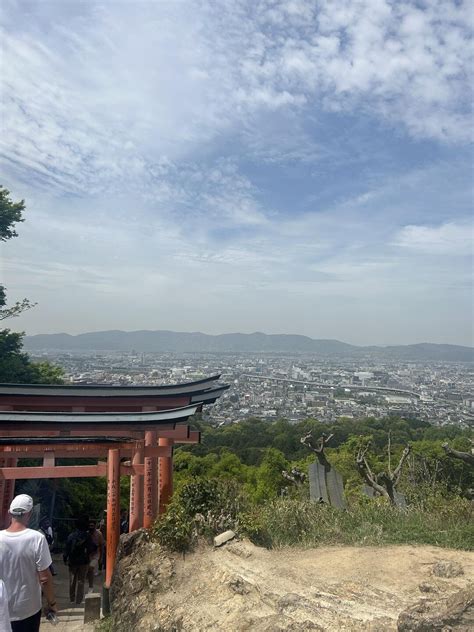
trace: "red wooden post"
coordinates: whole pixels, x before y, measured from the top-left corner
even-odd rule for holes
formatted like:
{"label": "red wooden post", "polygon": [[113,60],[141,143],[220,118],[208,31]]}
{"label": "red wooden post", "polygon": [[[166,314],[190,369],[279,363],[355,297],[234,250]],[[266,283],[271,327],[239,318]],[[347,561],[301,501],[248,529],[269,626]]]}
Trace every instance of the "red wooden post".
{"label": "red wooden post", "polygon": [[[173,461],[172,456],[168,457],[159,457],[159,514],[163,514],[166,510],[166,507],[171,499],[173,492]],[[159,439],[159,446],[173,446],[173,439],[161,437]]]}
{"label": "red wooden post", "polygon": [[[158,499],[158,459],[155,457],[144,457],[144,497],[143,526],[150,529],[156,518],[157,513]],[[157,440],[157,435],[156,431],[145,431],[145,446],[156,446]]]}
{"label": "red wooden post", "polygon": [[[130,482],[130,505],[129,528],[129,532],[139,529],[143,524],[143,483],[144,477],[136,474],[132,474]],[[144,442],[138,442],[133,454],[132,463],[134,465],[142,464],[144,461]]]}
{"label": "red wooden post", "polygon": [[107,510],[106,551],[106,575],[105,584],[106,588],[110,588],[115,562],[120,533],[120,449],[109,449],[107,463]]}
{"label": "red wooden post", "polygon": [[[8,526],[4,522],[4,518],[3,514],[4,508],[4,501],[5,489],[7,481],[0,479],[0,530]],[[0,469],[4,467],[7,463],[7,459],[1,458],[0,461]]]}
{"label": "red wooden post", "polygon": [[[14,478],[9,480],[5,480],[3,484],[2,504],[0,508],[0,528],[4,528],[8,527],[10,522],[8,510],[14,496],[15,482]],[[5,459],[4,466],[7,467],[17,467],[18,458],[8,458],[10,459]]]}

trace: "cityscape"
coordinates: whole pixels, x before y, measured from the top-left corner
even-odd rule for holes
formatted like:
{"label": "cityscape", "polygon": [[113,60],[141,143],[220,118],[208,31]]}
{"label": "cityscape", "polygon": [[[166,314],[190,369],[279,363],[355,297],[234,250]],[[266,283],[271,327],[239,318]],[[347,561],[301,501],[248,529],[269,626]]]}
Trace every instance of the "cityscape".
{"label": "cityscape", "polygon": [[419,419],[437,425],[455,424],[465,427],[474,426],[474,368],[472,363],[438,362],[411,362],[352,359],[304,355],[250,353],[188,354],[123,352],[72,352],[44,351],[32,355],[35,360],[49,360],[63,367],[67,381],[73,384],[149,385],[178,383],[196,380],[218,373],[231,387],[215,404],[204,411],[203,417],[215,426],[232,424],[255,416],[270,421],[283,418],[293,422],[313,418],[325,423],[332,423],[342,417],[356,420],[362,418],[396,416]]}

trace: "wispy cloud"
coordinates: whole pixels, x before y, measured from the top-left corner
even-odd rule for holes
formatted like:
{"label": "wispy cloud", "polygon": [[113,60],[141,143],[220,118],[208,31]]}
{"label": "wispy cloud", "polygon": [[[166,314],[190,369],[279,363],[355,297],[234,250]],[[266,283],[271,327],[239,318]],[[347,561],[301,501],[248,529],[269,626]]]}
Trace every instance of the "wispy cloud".
{"label": "wispy cloud", "polygon": [[[97,304],[95,329],[123,317],[122,327],[163,326],[217,331],[232,328],[300,330],[310,334],[344,337],[334,313],[344,312],[344,301],[368,306],[384,300],[386,305],[413,299],[422,286],[434,302],[438,286],[454,293],[452,312],[468,302],[469,231],[472,190],[468,150],[471,102],[472,34],[469,2],[312,0],[136,2],[31,2],[8,0],[3,5],[1,40],[1,106],[0,165],[15,196],[27,198],[28,214],[19,239],[4,246],[2,266],[12,297],[29,293],[42,304],[25,316],[25,327],[68,329],[55,323],[66,318],[70,330],[86,328],[76,315],[82,300]],[[422,311],[397,329],[402,338]],[[360,307],[358,326],[370,336]],[[123,305],[144,303],[139,315]],[[52,305],[58,296],[62,308],[56,317]],[[468,339],[468,314],[460,337]],[[443,265],[433,262],[434,256],[443,254]]]}
{"label": "wispy cloud", "polygon": [[464,222],[449,222],[437,226],[409,225],[402,228],[397,235],[394,243],[399,246],[422,253],[441,255],[458,256],[474,255],[474,227],[472,223]]}

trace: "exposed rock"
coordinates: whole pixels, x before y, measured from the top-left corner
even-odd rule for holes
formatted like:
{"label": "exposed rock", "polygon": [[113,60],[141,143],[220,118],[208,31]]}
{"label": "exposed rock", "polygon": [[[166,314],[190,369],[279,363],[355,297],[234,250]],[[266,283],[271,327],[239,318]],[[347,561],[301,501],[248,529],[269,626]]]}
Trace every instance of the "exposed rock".
{"label": "exposed rock", "polygon": [[214,545],[215,547],[219,547],[226,543],[227,542],[235,538],[236,536],[235,532],[231,530],[228,530],[214,537]]}
{"label": "exposed rock", "polygon": [[229,587],[233,592],[237,594],[244,595],[248,594],[252,591],[253,587],[250,583],[239,576],[235,578],[228,583]]}
{"label": "exposed rock", "polygon": [[432,570],[432,574],[439,577],[450,578],[457,577],[464,574],[464,571],[462,566],[459,562],[455,561],[443,560],[438,560],[434,565]]}
{"label": "exposed rock", "polygon": [[474,630],[474,587],[472,585],[457,592],[446,599],[436,600],[425,599],[404,611],[398,617],[398,632],[450,632],[455,630],[459,632],[468,632]]}
{"label": "exposed rock", "polygon": [[419,586],[419,590],[424,593],[437,593],[439,590],[437,586],[433,584],[426,582],[422,582]]}
{"label": "exposed rock", "polygon": [[[439,549],[432,547],[385,547],[382,552],[376,547],[322,547],[307,550],[293,549],[269,550],[255,546],[245,540],[217,548],[206,545],[187,555],[168,552],[150,538],[146,532],[121,537],[118,559],[111,589],[112,632],[192,632],[218,630],[229,632],[294,632],[316,630],[328,632],[395,632],[400,612],[406,613],[415,600],[420,585],[428,579],[427,572],[439,559]],[[446,605],[449,596],[469,583],[463,575],[453,580],[428,581],[429,586],[440,586],[441,601],[437,594],[427,594]],[[446,551],[445,560],[464,563],[466,578],[474,572],[474,554],[466,551]],[[460,607],[449,601],[452,614]],[[462,622],[470,615],[467,608],[462,615]],[[406,614],[400,618],[401,626],[408,619]]]}

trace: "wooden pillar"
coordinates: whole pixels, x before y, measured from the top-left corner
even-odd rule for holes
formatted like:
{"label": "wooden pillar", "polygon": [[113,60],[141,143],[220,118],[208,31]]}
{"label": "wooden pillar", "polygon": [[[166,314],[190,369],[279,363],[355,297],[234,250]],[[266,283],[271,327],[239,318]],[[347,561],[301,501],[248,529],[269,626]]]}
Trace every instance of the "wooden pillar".
{"label": "wooden pillar", "polygon": [[[5,479],[0,479],[0,529],[4,529],[7,525],[4,522],[4,502],[6,483]],[[0,462],[0,469],[7,465],[7,460],[1,457]]]}
{"label": "wooden pillar", "polygon": [[[143,520],[143,527],[150,528],[153,524],[157,516],[158,498],[158,459],[155,457],[144,457],[144,497]],[[157,442],[157,435],[156,431],[145,431],[145,446],[156,446]]]}
{"label": "wooden pillar", "polygon": [[[170,501],[173,493],[173,461],[172,456],[168,457],[159,457],[159,514],[162,514],[166,511],[166,507]],[[173,446],[173,439],[165,438],[160,437],[159,440],[159,446]]]}
{"label": "wooden pillar", "polygon": [[[143,490],[144,486],[143,481],[144,477],[142,475],[132,474],[130,482],[130,495],[129,518],[129,533],[136,530],[143,526]],[[132,464],[135,465],[143,464],[144,454],[144,441],[139,442],[138,441],[132,457]]]}
{"label": "wooden pillar", "polygon": [[[5,528],[9,526],[10,520],[8,511],[11,503],[14,497],[15,484],[15,480],[3,480],[1,498],[2,496],[2,503],[0,507],[0,528]],[[4,467],[16,467],[18,462],[18,458],[10,458],[8,459],[4,459]]]}
{"label": "wooden pillar", "polygon": [[107,463],[107,518],[106,541],[106,575],[105,584],[106,588],[110,588],[115,562],[120,533],[120,449],[109,449]]}

